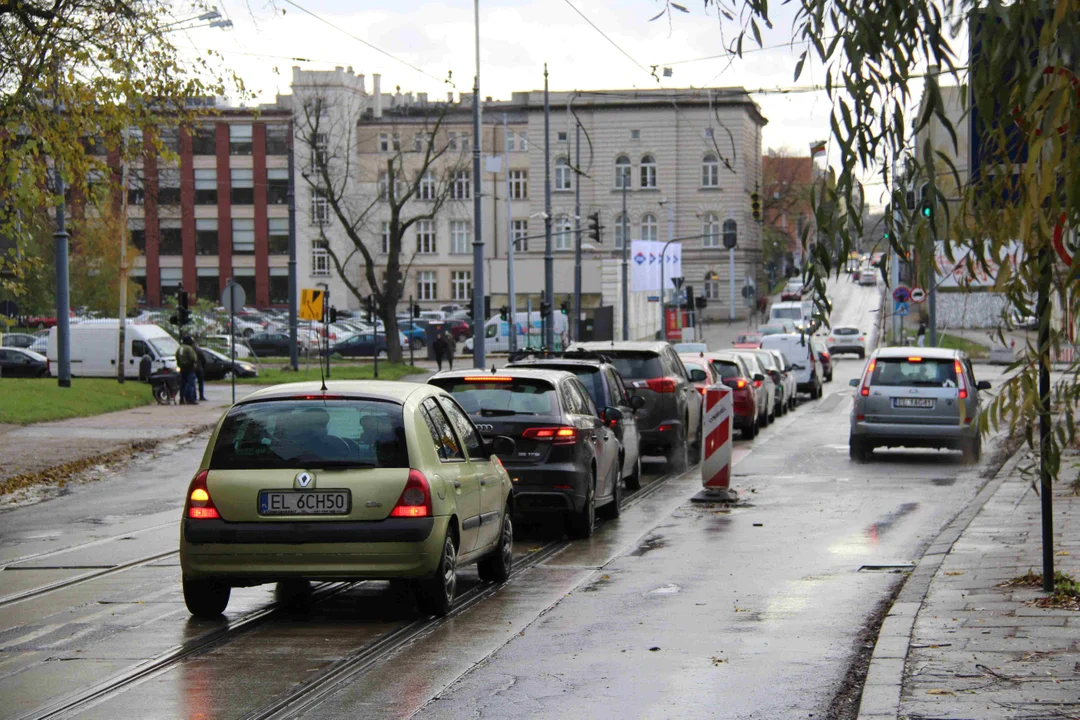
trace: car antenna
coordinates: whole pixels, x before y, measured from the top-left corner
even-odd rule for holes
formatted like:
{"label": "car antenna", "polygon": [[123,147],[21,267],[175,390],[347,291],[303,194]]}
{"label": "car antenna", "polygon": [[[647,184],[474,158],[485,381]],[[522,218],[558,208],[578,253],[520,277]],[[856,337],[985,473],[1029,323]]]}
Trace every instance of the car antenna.
{"label": "car antenna", "polygon": [[[320,372],[321,388],[321,392],[325,393],[327,390],[325,379],[323,361],[321,357],[319,361]],[[327,358],[329,358],[329,333],[326,333],[326,348]]]}
{"label": "car antenna", "polygon": [[497,372],[496,367],[494,363],[493,362],[491,369],[491,373],[494,374]]}

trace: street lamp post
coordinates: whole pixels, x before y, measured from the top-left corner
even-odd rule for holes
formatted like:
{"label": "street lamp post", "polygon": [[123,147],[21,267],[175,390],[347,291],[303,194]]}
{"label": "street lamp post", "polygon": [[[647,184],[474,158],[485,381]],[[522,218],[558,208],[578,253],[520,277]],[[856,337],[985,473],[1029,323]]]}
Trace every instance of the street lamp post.
{"label": "street lamp post", "polygon": [[481,124],[479,14],[479,0],[474,0],[475,59],[476,63],[473,103],[473,173],[474,207],[473,278],[473,354],[475,366],[483,368],[485,364],[485,325],[484,300],[485,294],[483,268],[484,254],[484,245],[481,226],[482,215],[481,198],[481,165],[480,161],[481,147]]}

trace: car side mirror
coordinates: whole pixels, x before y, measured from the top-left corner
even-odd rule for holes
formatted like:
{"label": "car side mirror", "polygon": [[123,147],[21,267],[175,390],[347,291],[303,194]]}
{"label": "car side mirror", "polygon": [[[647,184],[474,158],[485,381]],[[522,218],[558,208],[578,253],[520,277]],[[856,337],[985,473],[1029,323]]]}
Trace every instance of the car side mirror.
{"label": "car side mirror", "polygon": [[633,394],[630,398],[630,407],[635,410],[639,410],[645,407],[646,402],[644,398]]}
{"label": "car side mirror", "polygon": [[981,391],[985,390],[989,390],[991,387],[991,383],[988,381],[977,381],[976,388]]}
{"label": "car side mirror", "polygon": [[516,454],[516,443],[512,438],[505,436],[496,436],[487,441],[487,448],[489,455],[510,456]]}
{"label": "car side mirror", "polygon": [[614,423],[623,419],[623,414],[617,407],[609,406],[602,411],[602,419],[608,423]]}
{"label": "car side mirror", "polygon": [[757,382],[762,382],[766,379],[764,374],[759,373],[755,373],[752,379]]}
{"label": "car side mirror", "polygon": [[859,384],[859,379],[857,378],[853,378],[849,380],[849,385],[852,387],[857,387]]}
{"label": "car side mirror", "polygon": [[689,378],[691,382],[704,382],[707,380],[707,376],[704,370],[698,369],[691,369]]}

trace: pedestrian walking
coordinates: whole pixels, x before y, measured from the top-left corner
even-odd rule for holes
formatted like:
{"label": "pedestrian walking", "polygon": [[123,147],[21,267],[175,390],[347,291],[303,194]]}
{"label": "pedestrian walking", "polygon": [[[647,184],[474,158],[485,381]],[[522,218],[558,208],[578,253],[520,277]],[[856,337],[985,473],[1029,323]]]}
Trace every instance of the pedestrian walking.
{"label": "pedestrian walking", "polygon": [[446,341],[442,330],[439,330],[436,338],[432,344],[432,349],[439,371],[441,371],[444,358],[446,353],[447,347]]}
{"label": "pedestrian walking", "polygon": [[139,381],[150,383],[150,378],[153,373],[153,363],[151,355],[148,353],[144,353],[141,358],[139,364]]}
{"label": "pedestrian walking", "polygon": [[927,330],[926,325],[921,320],[917,332],[917,343],[918,347],[925,347],[925,337]]}
{"label": "pedestrian walking", "polygon": [[204,388],[205,378],[206,357],[202,348],[193,340],[192,346],[196,352],[197,358],[197,364],[195,370],[195,376],[197,385],[198,397],[198,401],[206,401]]}
{"label": "pedestrian walking", "polygon": [[198,364],[198,356],[193,346],[194,342],[191,336],[184,336],[175,356],[177,364],[180,370],[181,379],[180,386],[180,404],[198,404],[196,393],[195,371]]}
{"label": "pedestrian walking", "polygon": [[447,333],[445,337],[446,351],[446,358],[448,362],[450,371],[453,369],[453,361],[456,350],[456,342],[452,333]]}

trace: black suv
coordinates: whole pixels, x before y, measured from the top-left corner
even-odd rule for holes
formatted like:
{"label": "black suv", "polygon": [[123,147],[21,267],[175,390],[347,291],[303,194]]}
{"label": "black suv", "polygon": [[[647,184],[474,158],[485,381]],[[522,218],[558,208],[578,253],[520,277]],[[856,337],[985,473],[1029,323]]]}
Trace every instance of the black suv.
{"label": "black suv", "polygon": [[641,441],[641,455],[665,455],[672,470],[680,471],[699,459],[701,443],[701,395],[690,380],[689,375],[672,346],[665,341],[629,342],[600,341],[573,344],[567,352],[582,350],[601,353],[608,358],[635,395],[644,398],[645,404],[636,414]]}
{"label": "black suv", "polygon": [[622,445],[621,476],[627,489],[636,490],[641,486],[641,465],[640,442],[635,411],[645,405],[644,398],[630,394],[617,370],[607,357],[601,354],[583,351],[565,353],[555,357],[534,357],[532,353],[524,353],[511,356],[511,362],[506,368],[538,369],[543,368],[567,371],[577,376],[586,389],[597,408],[617,407],[622,415],[618,419],[608,418],[601,412],[600,419],[609,425]]}
{"label": "black suv", "polygon": [[[588,392],[575,375],[559,370],[513,368],[495,373],[475,369],[439,372],[428,381],[452,394],[485,438],[507,436],[516,440],[514,455],[499,456],[513,481],[515,515],[560,514],[566,515],[570,536],[588,538],[592,533],[597,506],[612,518],[620,513],[619,459],[622,455],[622,446],[612,429],[603,421]],[[602,412],[609,421],[621,419],[621,411],[615,407],[605,407]]]}

